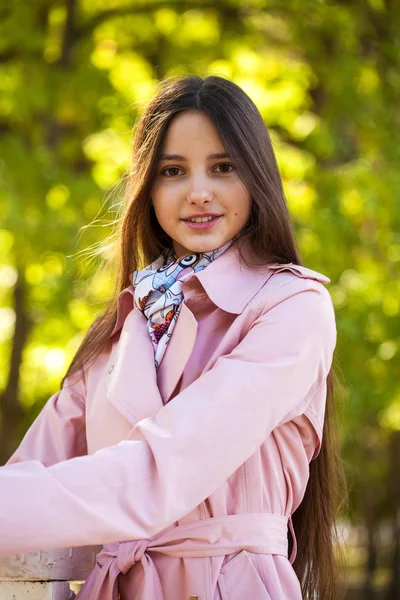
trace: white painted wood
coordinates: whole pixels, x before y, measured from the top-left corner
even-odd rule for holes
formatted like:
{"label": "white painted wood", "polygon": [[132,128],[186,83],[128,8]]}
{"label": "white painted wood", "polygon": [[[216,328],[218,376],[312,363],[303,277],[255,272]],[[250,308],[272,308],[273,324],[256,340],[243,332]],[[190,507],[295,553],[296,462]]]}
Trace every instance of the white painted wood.
{"label": "white painted wood", "polygon": [[0,581],[0,600],[72,600],[76,595],[71,591],[67,582],[36,582]]}
{"label": "white painted wood", "polygon": [[[37,580],[46,581],[84,581],[95,566],[95,556],[101,550],[101,546],[75,547],[74,548],[43,550],[36,552],[28,552],[9,557],[0,558],[0,582],[3,580],[16,580],[33,581]],[[0,594],[0,600],[4,599]]]}

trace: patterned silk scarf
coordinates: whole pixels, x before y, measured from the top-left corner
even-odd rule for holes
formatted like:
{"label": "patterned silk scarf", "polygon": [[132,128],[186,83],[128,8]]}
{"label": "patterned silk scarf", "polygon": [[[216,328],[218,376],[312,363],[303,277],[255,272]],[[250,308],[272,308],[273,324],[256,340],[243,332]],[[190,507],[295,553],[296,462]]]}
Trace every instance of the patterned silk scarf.
{"label": "patterned silk scarf", "polygon": [[208,252],[188,254],[178,259],[173,248],[164,250],[160,256],[148,266],[141,270],[132,272],[131,279],[134,288],[134,301],[136,305],[148,319],[148,330],[154,349],[156,370],[158,370],[179,315],[183,298],[182,285],[184,280],[192,274],[202,270],[229,248],[234,240],[230,240],[224,246]]}

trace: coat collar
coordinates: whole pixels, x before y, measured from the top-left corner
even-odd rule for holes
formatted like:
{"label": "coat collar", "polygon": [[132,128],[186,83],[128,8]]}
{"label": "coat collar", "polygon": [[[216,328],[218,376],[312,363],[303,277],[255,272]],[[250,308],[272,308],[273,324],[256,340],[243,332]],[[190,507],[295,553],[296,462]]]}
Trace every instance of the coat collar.
{"label": "coat collar", "polygon": [[[292,263],[281,264],[273,263],[257,267],[248,267],[240,263],[239,249],[237,244],[233,244],[219,257],[201,271],[190,276],[183,282],[183,291],[189,287],[194,286],[204,290],[213,303],[224,311],[234,314],[240,314],[251,300],[263,286],[272,274],[284,270],[288,270],[301,277],[315,279],[323,283],[329,283],[330,279],[324,275],[306,267]],[[109,337],[111,337],[121,329],[127,316],[134,306],[134,287],[131,285],[120,292],[117,305],[117,317],[115,326]],[[251,260],[253,256],[251,252],[249,244],[242,244],[241,249],[245,257]]]}

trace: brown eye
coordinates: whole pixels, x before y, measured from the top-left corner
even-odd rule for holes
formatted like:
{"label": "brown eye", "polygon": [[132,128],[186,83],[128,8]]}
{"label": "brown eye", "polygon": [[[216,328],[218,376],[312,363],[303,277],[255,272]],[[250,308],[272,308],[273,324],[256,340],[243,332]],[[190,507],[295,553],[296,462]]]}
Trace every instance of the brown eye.
{"label": "brown eye", "polygon": [[[220,163],[216,168],[220,167],[221,168],[222,166],[222,171],[219,172],[223,173],[228,173],[233,172],[231,171],[236,169],[235,168],[232,164],[228,163]],[[228,170],[228,169],[232,169],[232,170]]]}
{"label": "brown eye", "polygon": [[[181,170],[177,167],[168,167],[162,171],[162,174],[166,175],[168,177],[174,177],[178,175],[177,171],[179,171]],[[166,173],[170,172],[169,173],[169,174]],[[172,170],[172,174],[171,172]]]}

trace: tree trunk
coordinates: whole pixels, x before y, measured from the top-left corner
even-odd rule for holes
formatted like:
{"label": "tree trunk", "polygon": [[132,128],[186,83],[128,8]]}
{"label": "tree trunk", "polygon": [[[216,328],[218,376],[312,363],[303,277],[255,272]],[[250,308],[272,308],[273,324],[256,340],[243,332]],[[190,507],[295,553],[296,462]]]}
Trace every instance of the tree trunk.
{"label": "tree trunk", "polygon": [[19,427],[24,415],[24,411],[19,401],[20,370],[23,350],[30,330],[31,324],[26,311],[25,301],[26,293],[26,284],[24,278],[23,269],[18,270],[18,277],[14,289],[14,307],[16,318],[11,353],[11,357],[6,386],[0,396],[0,412],[1,416],[0,429],[0,464],[4,464],[14,451]]}
{"label": "tree trunk", "polygon": [[389,486],[390,492],[389,494],[393,511],[392,526],[393,551],[391,563],[392,568],[390,581],[387,592],[386,600],[398,600],[400,597],[400,431],[394,431],[391,438],[389,450],[390,478]]}
{"label": "tree trunk", "polygon": [[[368,478],[363,484],[363,497],[364,503],[363,510],[367,535],[367,557],[363,592],[362,596],[363,600],[375,600],[375,592],[373,582],[373,578],[377,563],[377,549],[376,530],[374,509],[375,505],[374,490]],[[367,457],[373,460],[374,456],[373,449],[367,444],[365,444],[365,452]]]}

